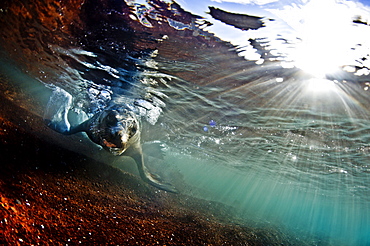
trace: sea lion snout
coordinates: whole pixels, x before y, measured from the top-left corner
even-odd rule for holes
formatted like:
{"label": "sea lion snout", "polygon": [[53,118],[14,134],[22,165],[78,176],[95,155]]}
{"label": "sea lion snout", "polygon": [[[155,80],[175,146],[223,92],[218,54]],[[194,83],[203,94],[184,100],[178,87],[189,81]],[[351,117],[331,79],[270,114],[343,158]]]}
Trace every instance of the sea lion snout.
{"label": "sea lion snout", "polygon": [[131,139],[137,134],[139,127],[139,123],[135,116],[128,112],[118,112],[114,110],[102,115],[101,122],[102,128],[106,129],[100,133],[102,137],[101,140],[101,144],[104,148],[110,152],[115,155],[119,155],[123,154],[130,145]]}

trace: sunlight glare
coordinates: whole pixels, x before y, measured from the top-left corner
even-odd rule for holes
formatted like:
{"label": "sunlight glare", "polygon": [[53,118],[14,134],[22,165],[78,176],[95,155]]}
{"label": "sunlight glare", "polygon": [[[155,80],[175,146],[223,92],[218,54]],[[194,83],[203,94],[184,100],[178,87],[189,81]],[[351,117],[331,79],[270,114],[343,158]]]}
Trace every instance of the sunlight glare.
{"label": "sunlight glare", "polygon": [[307,81],[306,82],[306,88],[307,92],[312,92],[316,94],[319,93],[323,93],[332,92],[336,90],[336,87],[335,82],[334,82],[330,80],[317,78],[313,78]]}
{"label": "sunlight glare", "polygon": [[299,40],[294,48],[289,52],[288,56],[295,66],[312,75],[318,78],[325,78],[325,75],[334,73],[340,70],[343,66],[348,65],[355,66],[354,62],[358,59],[357,55],[353,48],[359,43],[363,43],[366,39],[362,26],[356,26],[353,22],[353,18],[363,12],[355,4],[348,1],[336,0],[312,0],[301,6],[286,6],[283,11],[276,13],[290,25],[295,30]]}
{"label": "sunlight glare", "polygon": [[341,65],[345,65],[347,57],[346,55],[350,50],[349,44],[350,45],[352,21],[353,16],[348,16],[348,9],[332,0],[321,1],[315,0],[308,3],[303,10],[303,23],[301,28],[302,42],[298,46],[296,50],[295,59],[296,66],[309,73],[313,74],[314,76],[323,78],[326,74],[335,72]]}

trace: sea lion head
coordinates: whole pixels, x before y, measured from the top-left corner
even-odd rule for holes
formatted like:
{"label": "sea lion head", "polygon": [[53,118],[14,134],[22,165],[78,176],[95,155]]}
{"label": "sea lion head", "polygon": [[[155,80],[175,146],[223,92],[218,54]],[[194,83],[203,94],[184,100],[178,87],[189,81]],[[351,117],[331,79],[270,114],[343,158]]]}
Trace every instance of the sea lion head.
{"label": "sea lion head", "polygon": [[100,145],[105,149],[115,155],[120,155],[128,149],[132,143],[138,141],[138,137],[140,129],[139,126],[139,122],[136,115],[128,109],[118,108],[120,109],[114,109],[106,110],[100,115],[97,126],[95,126],[100,136]]}

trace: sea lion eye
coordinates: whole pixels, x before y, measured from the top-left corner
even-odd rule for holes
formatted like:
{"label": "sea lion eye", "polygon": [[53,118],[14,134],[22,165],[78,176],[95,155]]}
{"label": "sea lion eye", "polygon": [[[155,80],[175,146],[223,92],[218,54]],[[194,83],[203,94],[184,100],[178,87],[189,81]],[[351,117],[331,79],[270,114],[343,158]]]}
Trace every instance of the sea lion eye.
{"label": "sea lion eye", "polygon": [[109,113],[106,117],[106,122],[107,126],[112,127],[117,126],[117,125],[119,121],[118,121],[116,113],[112,111],[112,112]]}
{"label": "sea lion eye", "polygon": [[130,134],[131,136],[135,135],[136,131],[137,133],[137,127],[135,123],[134,125],[132,125]]}

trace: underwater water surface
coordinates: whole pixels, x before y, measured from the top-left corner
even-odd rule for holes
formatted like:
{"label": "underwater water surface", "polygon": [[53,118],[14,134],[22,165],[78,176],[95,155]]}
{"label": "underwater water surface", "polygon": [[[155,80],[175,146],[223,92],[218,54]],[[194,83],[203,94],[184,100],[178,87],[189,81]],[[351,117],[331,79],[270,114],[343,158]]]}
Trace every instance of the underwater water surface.
{"label": "underwater water surface", "polygon": [[[226,1],[183,1],[173,2],[151,1],[146,2],[89,0],[85,1],[30,1],[6,1],[0,5],[3,63],[15,64],[29,79],[20,79],[22,86],[39,97],[43,104],[36,108],[22,104],[45,119],[57,121],[66,126],[79,124],[113,104],[126,104],[135,105],[143,122],[142,141],[145,158],[148,168],[176,187],[180,193],[207,200],[220,202],[233,207],[234,215],[248,225],[258,227],[274,226],[311,245],[370,245],[370,115],[369,106],[370,66],[369,62],[370,48],[370,8],[365,2],[345,1],[247,1],[243,4]],[[109,163],[116,167],[125,166],[120,159]],[[105,151],[91,143],[92,150]]]}

